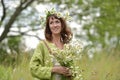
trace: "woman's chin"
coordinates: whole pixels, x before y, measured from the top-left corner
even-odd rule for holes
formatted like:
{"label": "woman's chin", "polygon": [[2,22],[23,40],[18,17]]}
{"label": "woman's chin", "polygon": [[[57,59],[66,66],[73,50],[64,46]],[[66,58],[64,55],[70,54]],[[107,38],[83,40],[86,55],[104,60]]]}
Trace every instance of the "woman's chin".
{"label": "woman's chin", "polygon": [[51,32],[54,34],[60,34],[60,31],[53,31],[55,32]]}

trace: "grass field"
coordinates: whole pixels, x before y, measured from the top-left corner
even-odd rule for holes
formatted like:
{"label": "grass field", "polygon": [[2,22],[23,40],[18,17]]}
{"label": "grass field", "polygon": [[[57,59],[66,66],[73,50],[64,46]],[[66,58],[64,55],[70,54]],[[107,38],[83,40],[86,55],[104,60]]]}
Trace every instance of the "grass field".
{"label": "grass field", "polygon": [[[99,52],[94,53],[94,54],[93,58],[88,58],[88,56],[83,54],[82,58],[80,60],[76,62],[78,66],[80,66],[81,73],[79,73],[83,76],[80,76],[84,79],[82,80],[120,80],[120,52],[118,51],[114,51],[109,53],[103,51]],[[21,57],[21,59],[18,65],[17,63],[13,68],[12,64],[11,66],[9,65],[10,66],[5,66],[1,64],[0,67],[0,80],[34,80],[31,75],[29,71],[29,63],[30,59],[28,54],[23,54]]]}

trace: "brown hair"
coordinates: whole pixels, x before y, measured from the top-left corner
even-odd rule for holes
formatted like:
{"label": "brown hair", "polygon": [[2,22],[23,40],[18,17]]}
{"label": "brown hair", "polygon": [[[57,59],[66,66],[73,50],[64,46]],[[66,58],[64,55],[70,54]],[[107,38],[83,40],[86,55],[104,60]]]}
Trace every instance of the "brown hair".
{"label": "brown hair", "polygon": [[62,42],[65,44],[66,43],[70,43],[68,42],[72,39],[72,35],[73,35],[70,29],[71,28],[68,28],[66,23],[64,19],[60,17],[59,19],[56,14],[52,14],[48,16],[47,15],[46,20],[45,32],[45,36],[46,40],[50,41],[51,43],[52,39],[52,33],[50,29],[49,24],[50,17],[53,17],[60,20],[61,21],[62,29],[61,33],[60,33],[62,38]]}

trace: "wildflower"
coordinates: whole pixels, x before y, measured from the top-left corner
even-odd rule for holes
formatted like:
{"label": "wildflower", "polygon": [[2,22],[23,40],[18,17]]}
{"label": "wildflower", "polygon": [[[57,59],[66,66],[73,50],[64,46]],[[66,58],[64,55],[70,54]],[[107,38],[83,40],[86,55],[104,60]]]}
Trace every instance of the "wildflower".
{"label": "wildflower", "polygon": [[75,66],[73,60],[77,60],[77,58],[80,58],[76,55],[81,53],[79,52],[81,52],[83,47],[82,48],[82,44],[77,41],[75,41],[68,44],[66,44],[65,43],[64,48],[63,50],[57,49],[59,48],[52,49],[52,53],[53,52],[55,57],[60,64],[62,66],[69,67],[71,69],[72,75],[74,78],[75,76],[80,79],[81,77],[80,73],[79,75],[79,69],[80,71],[79,66]]}

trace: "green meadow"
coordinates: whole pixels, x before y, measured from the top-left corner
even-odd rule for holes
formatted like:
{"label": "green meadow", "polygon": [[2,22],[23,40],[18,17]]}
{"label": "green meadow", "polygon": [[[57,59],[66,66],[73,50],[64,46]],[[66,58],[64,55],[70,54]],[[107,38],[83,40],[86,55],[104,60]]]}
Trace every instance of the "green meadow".
{"label": "green meadow", "polygon": [[[92,58],[89,58],[87,54],[83,53],[82,57],[77,61],[76,62],[77,66],[81,67],[80,68],[80,71],[79,69],[82,78],[80,79],[85,80],[120,80],[120,52],[118,51],[112,50],[114,51],[107,52],[105,51],[95,52]],[[0,80],[34,80],[30,73],[29,68],[29,64],[31,56],[29,53],[24,53],[20,55],[19,54],[19,59],[15,60],[11,60],[11,61],[15,61],[10,63],[10,59],[9,58],[9,63],[8,65],[7,60],[3,62],[0,66]],[[13,56],[12,54],[11,56]]]}

